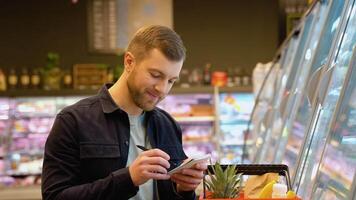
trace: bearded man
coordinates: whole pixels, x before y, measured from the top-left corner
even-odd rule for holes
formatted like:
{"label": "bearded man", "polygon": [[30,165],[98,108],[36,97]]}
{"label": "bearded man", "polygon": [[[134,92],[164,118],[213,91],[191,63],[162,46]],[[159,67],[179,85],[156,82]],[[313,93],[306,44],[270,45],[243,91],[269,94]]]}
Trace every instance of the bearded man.
{"label": "bearded man", "polygon": [[[104,85],[97,95],[82,100],[63,109],[57,116],[46,143],[42,177],[42,195],[44,200],[64,199],[89,200],[93,199],[102,200],[118,200],[122,199],[151,200],[195,199],[195,190],[203,178],[203,171],[207,168],[206,163],[200,163],[171,175],[166,172],[175,167],[187,158],[182,147],[182,132],[176,121],[166,112],[156,106],[168,93],[179,76],[185,57],[185,48],[179,35],[169,28],[162,26],[149,26],[138,31],[130,42],[124,57],[124,72],[113,85],[108,84]],[[137,145],[145,147],[145,151],[138,149]]]}

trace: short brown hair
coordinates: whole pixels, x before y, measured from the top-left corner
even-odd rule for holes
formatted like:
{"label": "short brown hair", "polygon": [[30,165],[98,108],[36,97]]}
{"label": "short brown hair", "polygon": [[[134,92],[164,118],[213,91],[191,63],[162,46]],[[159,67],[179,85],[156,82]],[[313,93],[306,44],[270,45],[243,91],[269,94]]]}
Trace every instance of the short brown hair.
{"label": "short brown hair", "polygon": [[142,28],[137,31],[128,46],[127,51],[132,53],[139,63],[152,49],[157,49],[163,53],[169,60],[174,61],[180,61],[185,59],[186,53],[185,55],[186,50],[184,46],[183,42],[178,34],[171,29],[167,27],[158,25],[153,25],[146,27]]}

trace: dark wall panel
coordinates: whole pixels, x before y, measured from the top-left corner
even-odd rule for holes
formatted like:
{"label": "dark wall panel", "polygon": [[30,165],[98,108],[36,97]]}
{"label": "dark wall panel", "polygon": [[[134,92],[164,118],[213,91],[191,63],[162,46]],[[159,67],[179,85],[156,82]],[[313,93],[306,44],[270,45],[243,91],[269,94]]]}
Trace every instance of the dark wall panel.
{"label": "dark wall panel", "polygon": [[[258,61],[266,62],[272,59],[278,45],[278,0],[174,0],[174,26],[176,30],[182,37],[188,49],[188,57],[184,66],[190,68],[203,66],[205,62],[211,62],[215,67],[222,68],[241,66],[251,69]],[[86,0],[81,0],[76,4],[72,4],[70,0],[55,1],[41,0],[6,0],[0,2],[0,67],[40,67],[44,65],[47,52],[54,51],[60,54],[62,67],[67,68],[76,63],[103,63],[114,65],[121,63],[119,56],[92,54],[88,53],[87,44]]]}
{"label": "dark wall panel", "polygon": [[174,25],[177,32],[181,35],[184,40],[188,50],[188,57],[185,66],[194,67],[202,66],[206,62],[212,62],[213,66],[221,68],[233,67],[237,66],[251,68],[259,61],[267,62],[271,60],[277,48],[278,42],[278,0],[212,0],[174,0]]}
{"label": "dark wall panel", "polygon": [[0,2],[0,65],[0,67],[20,67],[27,66],[29,67],[44,66],[47,52],[54,51],[60,53],[62,67],[67,68],[76,63],[102,63],[113,64],[118,63],[118,57],[109,55],[97,55],[88,53],[87,43],[86,0],[81,0],[76,4],[72,4],[70,0],[55,1],[39,0],[9,0]]}

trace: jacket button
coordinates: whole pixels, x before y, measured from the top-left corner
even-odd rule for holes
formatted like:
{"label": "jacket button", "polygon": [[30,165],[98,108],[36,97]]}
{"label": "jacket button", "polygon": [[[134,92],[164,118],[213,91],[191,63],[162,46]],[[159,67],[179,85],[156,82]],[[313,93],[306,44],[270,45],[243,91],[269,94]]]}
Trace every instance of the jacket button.
{"label": "jacket button", "polygon": [[125,145],[128,146],[129,144],[129,142],[127,141],[125,141]]}

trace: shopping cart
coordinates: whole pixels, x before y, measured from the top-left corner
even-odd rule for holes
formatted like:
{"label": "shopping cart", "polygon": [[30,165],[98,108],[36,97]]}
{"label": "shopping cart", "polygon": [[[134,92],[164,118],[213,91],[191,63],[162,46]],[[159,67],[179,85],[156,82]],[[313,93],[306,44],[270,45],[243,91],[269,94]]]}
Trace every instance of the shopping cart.
{"label": "shopping cart", "polygon": [[[266,173],[278,173],[280,177],[281,176],[285,177],[288,190],[291,190],[291,183],[288,166],[287,165],[279,164],[239,164],[235,165],[237,169],[236,173],[240,173],[243,175],[262,175]],[[246,197],[245,199],[243,192],[240,192],[240,193],[239,197],[233,199],[238,200],[287,200],[286,198],[281,199],[266,199],[256,198],[252,199]],[[200,200],[208,200],[207,197],[206,196],[207,192],[206,187],[207,187],[206,182],[206,176],[205,177],[204,175],[203,184],[203,195],[200,195]],[[210,174],[214,174],[213,168],[213,165],[208,165],[208,170]],[[294,198],[288,198],[288,200],[301,200],[298,196]],[[221,165],[223,170],[224,170],[230,165]],[[213,200],[214,199],[209,199],[209,200]],[[205,173],[205,175],[209,174]]]}

